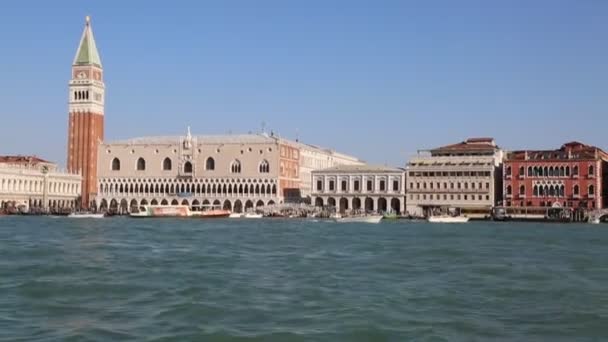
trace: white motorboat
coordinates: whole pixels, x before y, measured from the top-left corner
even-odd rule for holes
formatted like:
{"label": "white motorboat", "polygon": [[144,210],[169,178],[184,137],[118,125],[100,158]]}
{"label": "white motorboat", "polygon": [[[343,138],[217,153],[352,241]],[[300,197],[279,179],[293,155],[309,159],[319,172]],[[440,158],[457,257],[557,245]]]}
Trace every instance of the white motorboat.
{"label": "white motorboat", "polygon": [[262,214],[254,213],[247,213],[242,217],[250,219],[256,219],[263,218],[263,216]]}
{"label": "white motorboat", "polygon": [[428,222],[433,223],[467,223],[469,220],[469,218],[465,216],[455,216],[445,215],[441,215],[439,216],[432,216],[428,217]]}
{"label": "white motorboat", "polygon": [[93,219],[104,218],[105,216],[105,214],[101,213],[89,213],[85,212],[81,213],[75,212],[77,213],[72,213],[67,216],[69,218],[76,218]]}
{"label": "white motorboat", "polygon": [[229,218],[243,218],[244,216],[243,214],[239,213],[233,213],[229,215]]}
{"label": "white motorboat", "polygon": [[130,217],[140,218],[151,217],[188,217],[192,216],[192,213],[187,205],[173,205],[169,206],[151,205],[143,205],[136,210],[130,213]]}
{"label": "white motorboat", "polygon": [[591,216],[588,221],[588,223],[593,224],[600,224],[601,222],[600,218],[599,217],[595,217],[591,218]]}
{"label": "white motorboat", "polygon": [[335,222],[340,223],[358,223],[379,224],[383,217],[382,215],[377,215],[355,216],[348,216],[344,217],[340,215],[335,215],[331,217]]}

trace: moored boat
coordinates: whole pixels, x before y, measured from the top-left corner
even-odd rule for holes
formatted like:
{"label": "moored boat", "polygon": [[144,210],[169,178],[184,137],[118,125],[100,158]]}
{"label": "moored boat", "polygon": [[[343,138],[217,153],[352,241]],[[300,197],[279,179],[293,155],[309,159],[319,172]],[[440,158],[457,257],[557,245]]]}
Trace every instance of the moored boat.
{"label": "moored boat", "polygon": [[340,223],[358,223],[379,224],[383,217],[382,215],[367,215],[347,216],[336,215],[332,216],[332,218],[335,222]]}
{"label": "moored boat", "polygon": [[254,213],[247,213],[242,217],[250,219],[254,219],[263,218],[263,216],[262,214]]}
{"label": "moored boat", "polygon": [[467,223],[469,220],[469,218],[465,216],[456,216],[444,215],[440,215],[438,216],[431,216],[427,218],[428,222],[433,223]]}
{"label": "moored boat", "polygon": [[99,213],[81,212],[75,212],[70,214],[66,217],[71,218],[91,219],[97,219],[106,217],[104,213]]}
{"label": "moored boat", "polygon": [[172,205],[168,206],[156,205],[145,205],[139,207],[138,210],[130,213],[131,217],[139,218],[154,217],[187,217],[192,216],[192,213],[187,205]]}
{"label": "moored boat", "polygon": [[231,211],[230,210],[218,209],[208,209],[210,210],[205,210],[200,212],[196,212],[196,216],[203,218],[225,218],[230,217],[231,213]]}

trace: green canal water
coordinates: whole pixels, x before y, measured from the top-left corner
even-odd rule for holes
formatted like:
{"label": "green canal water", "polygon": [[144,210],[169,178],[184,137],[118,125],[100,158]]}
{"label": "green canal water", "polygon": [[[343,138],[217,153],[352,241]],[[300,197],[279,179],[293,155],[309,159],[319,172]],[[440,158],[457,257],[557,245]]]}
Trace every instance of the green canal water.
{"label": "green canal water", "polygon": [[114,218],[98,220],[22,217],[1,217],[0,222],[0,341],[461,341],[604,341],[608,339],[608,226],[476,222],[464,225],[436,225],[408,222],[386,222],[379,225],[349,224],[291,220],[141,220]]}

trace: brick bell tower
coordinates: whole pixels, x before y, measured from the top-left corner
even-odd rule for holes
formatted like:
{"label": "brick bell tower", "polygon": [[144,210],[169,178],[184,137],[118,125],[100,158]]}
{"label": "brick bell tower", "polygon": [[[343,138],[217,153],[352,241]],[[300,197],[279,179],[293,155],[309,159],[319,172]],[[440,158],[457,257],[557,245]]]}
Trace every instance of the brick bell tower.
{"label": "brick bell tower", "polygon": [[69,172],[80,173],[82,177],[82,191],[81,208],[89,208],[91,202],[97,191],[97,160],[98,146],[104,136],[104,113],[105,87],[103,81],[103,69],[91,27],[90,19],[87,15],[84,29],[72,67],[72,75],[69,84],[69,115],[67,168]]}

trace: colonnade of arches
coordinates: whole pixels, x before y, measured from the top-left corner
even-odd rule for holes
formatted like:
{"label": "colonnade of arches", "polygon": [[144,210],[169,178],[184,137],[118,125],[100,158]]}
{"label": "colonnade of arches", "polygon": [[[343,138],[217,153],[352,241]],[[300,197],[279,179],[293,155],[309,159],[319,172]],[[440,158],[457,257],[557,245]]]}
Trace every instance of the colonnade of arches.
{"label": "colonnade of arches", "polygon": [[133,182],[121,181],[114,180],[110,181],[101,181],[99,185],[99,195],[150,196],[170,196],[178,194],[188,194],[192,196],[233,197],[272,197],[276,196],[278,191],[276,183],[272,180],[253,180],[249,179],[241,182],[240,180],[235,183],[234,179],[209,182],[172,182],[168,181],[156,182],[150,182],[150,180],[137,180]]}
{"label": "colonnade of arches", "polygon": [[339,198],[329,197],[325,199],[322,197],[316,197],[313,204],[318,207],[327,207],[334,208],[341,213],[344,213],[348,211],[356,211],[375,212],[382,213],[389,212],[402,213],[402,198],[394,197],[390,198],[380,197],[376,198],[368,197],[343,197]]}
{"label": "colonnade of arches", "polygon": [[[572,194],[570,195],[566,194],[565,190],[565,186],[562,184],[549,185],[551,184],[539,185],[537,184],[533,186],[532,195],[534,197],[558,197],[581,196],[579,185],[574,185],[572,189]],[[589,185],[587,191],[586,195],[591,196],[595,196],[595,185]],[[524,185],[520,185],[518,194],[522,196],[526,195],[526,189]],[[507,185],[506,190],[506,195],[513,195],[513,189],[511,185]]]}
{"label": "colonnade of arches", "polygon": [[242,213],[262,208],[266,206],[271,206],[276,204],[275,200],[251,199],[191,199],[169,198],[133,199],[121,198],[102,198],[99,202],[98,210],[103,211],[111,211],[117,213],[121,213],[125,214],[130,212],[135,208],[146,205],[158,205],[162,206],[177,205],[185,205],[190,207],[194,210],[200,210],[200,206],[208,206],[212,205],[216,207],[221,207],[226,210],[229,210],[236,213]]}
{"label": "colonnade of arches", "polygon": [[[46,206],[48,208],[53,209],[74,208],[76,204],[76,200],[56,199],[49,199]],[[28,201],[28,208],[45,208],[44,204],[43,199],[37,198],[30,198]],[[0,209],[5,209],[22,203],[21,201],[5,200],[0,200]]]}

